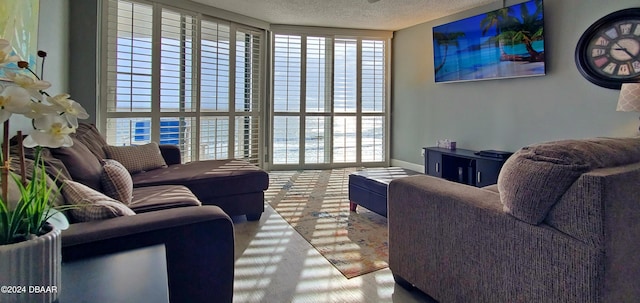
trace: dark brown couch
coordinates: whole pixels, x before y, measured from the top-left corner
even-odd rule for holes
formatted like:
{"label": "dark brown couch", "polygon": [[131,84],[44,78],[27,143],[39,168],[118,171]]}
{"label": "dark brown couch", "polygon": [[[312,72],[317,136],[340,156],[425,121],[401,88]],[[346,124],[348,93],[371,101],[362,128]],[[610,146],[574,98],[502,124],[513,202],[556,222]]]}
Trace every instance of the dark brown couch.
{"label": "dark brown couch", "polygon": [[218,206],[201,206],[197,207],[182,207],[145,212],[130,216],[87,222],[71,224],[70,228],[62,232],[62,258],[65,262],[160,244],[165,244],[169,297],[171,302],[232,302],[234,269],[234,237],[233,224],[229,217]]}
{"label": "dark brown couch", "polygon": [[[240,160],[203,161],[181,164],[179,150],[174,146],[161,146],[161,154],[168,166],[131,175],[134,184],[132,201],[128,205],[137,215],[86,222],[76,222],[62,232],[62,255],[65,262],[159,244],[165,244],[170,301],[175,302],[231,302],[233,294],[234,260],[234,239],[233,224],[229,215],[247,215],[248,220],[258,220],[264,208],[264,191],[268,185],[268,174],[255,166]],[[101,192],[102,165],[99,160],[107,157],[103,150],[107,143],[94,126],[82,123],[73,137],[74,143],[72,147],[56,149],[44,149],[43,153],[50,175],[58,175],[59,180],[72,179]]]}
{"label": "dark brown couch", "polygon": [[[136,214],[131,216],[127,216],[84,222],[74,222],[73,213],[67,214],[72,223],[68,229],[62,231],[62,261],[66,262],[160,244],[165,246],[169,295],[171,302],[231,302],[233,294],[234,262],[234,237],[233,224],[229,216],[218,206],[201,206],[201,202],[187,187],[180,185],[160,185],[134,188],[133,199],[128,205]],[[81,165],[69,165],[69,169],[62,161],[52,156],[52,150],[44,149],[43,154],[49,175],[58,175],[58,181],[71,178],[69,171],[82,172]],[[77,143],[75,147],[57,152],[58,156],[66,153],[78,155],[82,143]],[[33,161],[27,159],[27,175],[32,175]],[[75,180],[90,183],[87,175],[78,176]],[[58,205],[70,203],[62,197],[53,202]],[[19,165],[13,163],[12,168],[16,174],[20,174]],[[32,158],[31,149],[26,156]],[[55,182],[50,182],[50,186],[55,186]],[[17,161],[15,155],[11,161]]]}
{"label": "dark brown couch", "polygon": [[[132,175],[135,188],[159,185],[183,185],[190,189],[201,202],[206,205],[216,205],[221,207],[229,216],[246,215],[248,220],[259,220],[264,209],[264,191],[268,188],[269,178],[267,173],[256,166],[243,160],[230,159],[198,161],[187,163],[181,163],[180,150],[174,145],[161,145],[160,149],[168,167],[155,169]],[[82,143],[99,159],[106,159],[107,155],[103,149],[107,142],[93,125],[81,123],[73,136],[74,140]]]}

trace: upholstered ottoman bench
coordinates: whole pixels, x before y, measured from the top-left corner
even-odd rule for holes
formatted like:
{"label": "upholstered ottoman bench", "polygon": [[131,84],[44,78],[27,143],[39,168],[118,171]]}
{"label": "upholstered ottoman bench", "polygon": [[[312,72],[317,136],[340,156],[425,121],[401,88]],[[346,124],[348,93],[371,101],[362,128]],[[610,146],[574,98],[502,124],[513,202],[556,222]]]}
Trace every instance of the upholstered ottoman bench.
{"label": "upholstered ottoman bench", "polygon": [[355,211],[358,205],[362,206],[387,218],[387,191],[388,185],[391,180],[412,175],[420,174],[421,173],[398,167],[389,167],[387,168],[371,168],[355,172],[349,175],[349,190],[350,210]]}

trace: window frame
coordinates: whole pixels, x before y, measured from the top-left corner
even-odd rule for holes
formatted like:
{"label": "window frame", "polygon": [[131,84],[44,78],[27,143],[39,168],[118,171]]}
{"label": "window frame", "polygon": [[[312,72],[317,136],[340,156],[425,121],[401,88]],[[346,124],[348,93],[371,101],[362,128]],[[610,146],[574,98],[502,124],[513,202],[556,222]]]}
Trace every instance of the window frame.
{"label": "window frame", "polygon": [[[300,112],[276,112],[274,106],[270,106],[268,122],[272,126],[276,117],[299,117],[299,134],[300,142],[298,147],[299,151],[304,150],[306,117],[327,117],[327,113],[306,112],[306,37],[323,37],[331,40],[334,46],[337,39],[357,39],[357,83],[356,112],[335,112],[333,104],[334,100],[333,83],[333,65],[331,69],[331,107],[329,117],[331,117],[331,141],[330,152],[333,153],[333,117],[356,117],[356,162],[334,162],[333,155],[327,163],[305,163],[305,157],[304,152],[299,152],[297,164],[280,164],[274,163],[274,127],[269,128],[268,167],[275,170],[294,169],[324,169],[356,166],[361,167],[389,166],[391,159],[390,150],[391,100],[390,96],[391,88],[391,41],[393,37],[393,33],[389,31],[365,30],[279,25],[273,25],[270,32],[270,41],[269,72],[272,79],[269,84],[270,92],[269,104],[274,105],[275,70],[274,66],[275,54],[275,35],[297,35],[301,36],[302,61],[300,91]],[[362,111],[362,40],[377,40],[384,41],[385,64],[384,77],[384,113]],[[364,117],[384,117],[384,158],[380,161],[362,161],[362,122]],[[332,45],[332,66],[335,61],[335,49]]]}
{"label": "window frame", "polygon": [[[264,163],[264,138],[263,131],[265,123],[265,102],[267,94],[266,75],[267,30],[250,24],[266,26],[250,18],[223,12],[221,15],[248,22],[242,24],[217,17],[219,10],[209,7],[203,11],[201,5],[174,3],[170,1],[124,0],[128,2],[152,6],[152,51],[151,109],[147,111],[109,111],[109,104],[116,101],[108,101],[109,93],[115,96],[117,85],[109,87],[109,81],[115,81],[118,71],[109,71],[109,65],[115,66],[115,57],[110,57],[108,50],[109,36],[115,36],[109,27],[110,17],[113,17],[110,6],[116,1],[102,1],[102,10],[107,13],[101,15],[100,40],[100,59],[99,80],[100,86],[97,106],[100,114],[95,118],[98,127],[106,136],[108,131],[107,123],[109,119],[120,118],[137,118],[148,119],[153,126],[150,135],[150,141],[160,142],[160,122],[162,118],[183,117],[193,120],[192,127],[199,128],[201,117],[223,117],[228,119],[228,133],[226,138],[228,146],[228,159],[247,154],[248,149],[252,162],[262,167]],[[188,14],[194,18],[197,28],[194,32],[193,39],[192,52],[192,71],[191,98],[195,100],[193,108],[189,111],[168,111],[160,109],[160,78],[161,58],[160,54],[161,22],[163,8],[173,12]],[[204,20],[229,26],[229,41],[228,106],[227,111],[201,111],[200,92],[201,85],[200,70],[201,24]],[[252,86],[251,105],[249,111],[236,109],[236,63],[237,65],[236,38],[239,33],[254,35],[259,41],[258,50],[251,53],[257,58],[256,67],[250,68],[256,72],[251,77]],[[200,130],[191,131],[193,151],[188,158],[192,161],[200,160]],[[256,129],[244,132],[245,138],[234,132],[239,117]],[[238,141],[247,140],[247,133],[252,147],[238,153],[237,148]]]}

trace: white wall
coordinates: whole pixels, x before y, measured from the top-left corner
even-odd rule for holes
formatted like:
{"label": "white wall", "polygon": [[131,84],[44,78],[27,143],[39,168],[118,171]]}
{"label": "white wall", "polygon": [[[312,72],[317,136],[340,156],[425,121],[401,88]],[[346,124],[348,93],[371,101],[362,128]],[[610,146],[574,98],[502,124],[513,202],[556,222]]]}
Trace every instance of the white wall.
{"label": "white wall", "polygon": [[[574,62],[575,46],[582,33],[594,22],[607,14],[621,9],[640,6],[637,0],[604,1],[600,0],[544,0],[545,41],[547,65],[547,75],[540,77],[535,77],[471,82],[435,84],[433,74],[432,27],[470,16],[500,8],[503,1],[395,32],[393,40],[391,158],[397,163],[424,165],[420,152],[422,147],[436,145],[436,140],[448,138],[457,141],[458,148],[477,149],[493,149],[513,151],[528,144],[544,141],[568,138],[583,138],[597,136],[637,136],[640,113],[627,113],[615,111],[619,91],[607,89],[591,84],[579,74]],[[507,6],[523,1],[507,1]]]}
{"label": "white wall", "polygon": [[43,50],[47,52],[47,57],[45,63],[44,75],[45,79],[52,83],[52,87],[47,92],[55,94],[68,92],[69,86],[68,79],[69,63],[69,32],[68,23],[69,19],[68,4],[68,0],[40,0],[40,12],[38,38],[38,49]]}

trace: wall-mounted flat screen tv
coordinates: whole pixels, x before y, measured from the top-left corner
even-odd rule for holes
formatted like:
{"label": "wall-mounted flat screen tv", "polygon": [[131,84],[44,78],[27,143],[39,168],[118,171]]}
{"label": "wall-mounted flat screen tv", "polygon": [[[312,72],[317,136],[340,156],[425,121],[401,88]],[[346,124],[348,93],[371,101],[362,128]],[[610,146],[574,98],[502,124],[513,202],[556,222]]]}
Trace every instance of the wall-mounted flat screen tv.
{"label": "wall-mounted flat screen tv", "polygon": [[518,77],[539,76],[545,74],[544,30],[543,21],[543,5],[542,0],[532,0],[526,2],[445,24],[433,27],[434,64],[435,82],[456,82]]}

